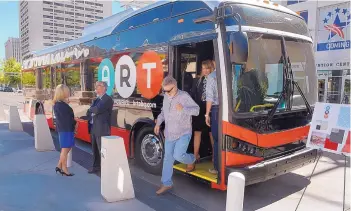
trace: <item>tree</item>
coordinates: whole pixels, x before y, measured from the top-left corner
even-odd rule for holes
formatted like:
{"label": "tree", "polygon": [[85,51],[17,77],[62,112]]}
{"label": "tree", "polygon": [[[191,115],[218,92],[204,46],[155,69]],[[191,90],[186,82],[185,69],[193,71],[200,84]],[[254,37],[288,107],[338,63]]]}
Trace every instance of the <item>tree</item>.
{"label": "tree", "polygon": [[12,58],[3,62],[0,68],[1,68],[0,71],[4,72],[3,73],[3,83],[5,83],[11,85],[16,85],[20,84],[21,80],[21,64],[17,62],[14,58]]}
{"label": "tree", "polygon": [[34,72],[24,72],[22,75],[22,83],[24,87],[34,87],[35,85],[35,80],[36,80]]}

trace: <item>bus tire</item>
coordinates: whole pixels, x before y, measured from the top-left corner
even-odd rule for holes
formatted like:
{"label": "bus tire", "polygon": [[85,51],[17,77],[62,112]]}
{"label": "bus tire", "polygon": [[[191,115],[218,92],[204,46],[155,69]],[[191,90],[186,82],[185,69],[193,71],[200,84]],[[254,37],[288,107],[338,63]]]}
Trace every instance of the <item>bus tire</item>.
{"label": "bus tire", "polygon": [[157,175],[161,175],[162,171],[163,162],[164,154],[164,146],[162,141],[159,137],[154,134],[154,128],[149,126],[144,126],[146,127],[141,128],[137,135],[136,142],[136,159],[138,163],[143,169],[145,171],[152,174]]}

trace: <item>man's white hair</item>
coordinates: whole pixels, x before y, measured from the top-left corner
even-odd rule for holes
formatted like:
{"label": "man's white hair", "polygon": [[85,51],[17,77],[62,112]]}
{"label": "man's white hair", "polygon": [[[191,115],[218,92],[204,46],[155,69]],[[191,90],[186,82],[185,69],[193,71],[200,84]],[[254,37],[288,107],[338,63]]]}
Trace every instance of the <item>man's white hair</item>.
{"label": "man's white hair", "polygon": [[165,77],[163,81],[162,86],[173,85],[177,86],[177,82],[172,76],[169,76]]}
{"label": "man's white hair", "polygon": [[108,86],[106,82],[104,81],[98,81],[97,80],[96,85],[104,86],[104,87],[107,91]]}

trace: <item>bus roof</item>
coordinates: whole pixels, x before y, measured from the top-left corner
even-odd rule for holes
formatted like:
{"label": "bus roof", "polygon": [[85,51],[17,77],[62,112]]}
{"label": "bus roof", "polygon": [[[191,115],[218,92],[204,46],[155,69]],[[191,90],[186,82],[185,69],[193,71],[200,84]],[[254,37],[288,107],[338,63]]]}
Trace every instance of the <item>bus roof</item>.
{"label": "bus roof", "polygon": [[[136,15],[172,2],[187,1],[189,0],[171,0],[169,1],[158,1],[143,8],[135,10],[136,9],[129,9],[116,14],[101,20],[85,27],[83,31],[83,35],[77,39],[66,42],[37,51],[33,52],[34,58],[45,55],[60,51],[69,47],[73,47],[95,39],[101,38],[115,33],[116,28],[124,21]],[[213,11],[216,6],[217,8],[219,4],[223,2],[244,4],[248,4],[263,7],[268,8],[298,16],[296,13],[286,8],[268,1],[266,0],[213,0],[209,1],[198,1],[206,4],[209,9]]]}

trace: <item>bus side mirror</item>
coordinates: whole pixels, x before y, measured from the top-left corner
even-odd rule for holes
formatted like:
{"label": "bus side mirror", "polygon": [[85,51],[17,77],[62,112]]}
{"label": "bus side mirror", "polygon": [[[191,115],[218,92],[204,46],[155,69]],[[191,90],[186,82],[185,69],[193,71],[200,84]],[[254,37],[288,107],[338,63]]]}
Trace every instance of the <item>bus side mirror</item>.
{"label": "bus side mirror", "polygon": [[230,53],[230,59],[232,63],[239,64],[244,64],[247,62],[248,56],[248,47],[249,49],[248,42],[248,38],[246,33],[241,31],[237,31],[239,32],[232,32],[230,35],[230,47],[229,45]]}

